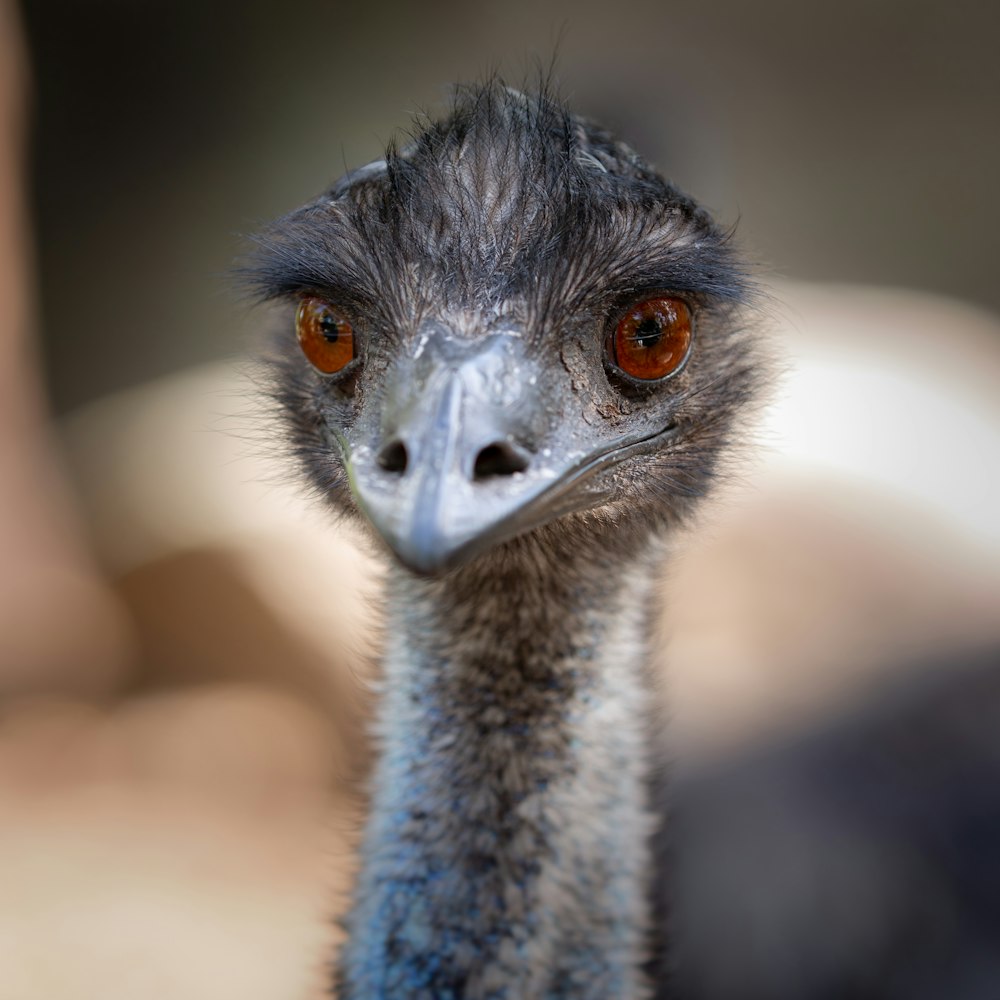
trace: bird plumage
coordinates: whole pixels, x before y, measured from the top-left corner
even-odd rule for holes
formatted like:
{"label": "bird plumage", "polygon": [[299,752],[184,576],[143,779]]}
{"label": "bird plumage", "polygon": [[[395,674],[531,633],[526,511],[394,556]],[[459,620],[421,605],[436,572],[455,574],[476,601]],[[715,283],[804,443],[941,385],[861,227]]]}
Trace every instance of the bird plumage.
{"label": "bird plumage", "polygon": [[[650,949],[649,840],[655,822],[647,796],[648,640],[655,574],[665,537],[708,486],[732,428],[763,379],[758,343],[745,321],[750,282],[727,234],[700,208],[609,133],[572,115],[548,93],[528,96],[495,83],[461,90],[444,120],[421,123],[413,138],[260,234],[250,280],[268,298],[319,294],[346,312],[364,339],[363,363],[341,381],[320,377],[294,352],[281,348],[277,383],[296,448],[314,482],[342,511],[386,518],[384,534],[405,562],[420,563],[392,519],[411,480],[443,461],[449,434],[418,454],[419,435],[405,423],[432,396],[467,428],[491,413],[490,431],[467,448],[517,447],[527,468],[479,477],[459,460],[454,489],[468,489],[473,521],[497,491],[521,491],[490,524],[474,529],[490,543],[470,554],[468,541],[426,580],[394,567],[388,586],[387,688],[378,725],[383,743],[349,943],[341,967],[342,996],[643,997]],[[698,346],[684,370],[663,384],[636,385],[607,365],[607,325],[624,306],[658,289],[684,298],[696,312]],[[402,469],[388,471],[376,459],[395,438],[404,443]],[[466,512],[443,509],[448,524]],[[384,514],[378,490],[390,493]]]}
{"label": "bird plumage", "polygon": [[[316,489],[340,512],[366,523],[391,558],[386,590],[385,688],[376,728],[381,744],[347,944],[338,963],[338,996],[349,998],[619,998],[668,997],[668,901],[661,888],[663,843],[660,756],[662,728],[649,667],[657,572],[672,533],[709,488],[731,446],[746,437],[747,414],[767,380],[766,354],[752,319],[753,287],[727,232],[622,142],[570,112],[547,91],[528,96],[494,82],[460,90],[444,118],[418,122],[411,138],[262,232],[243,273],[260,295],[286,304],[286,324],[275,339],[273,385],[297,456]],[[667,295],[692,312],[695,333],[687,362],[662,379],[636,380],[616,364],[607,344],[624,309],[653,295]],[[354,331],[355,358],[339,372],[317,373],[297,349],[291,313],[303,296],[321,299]]]}

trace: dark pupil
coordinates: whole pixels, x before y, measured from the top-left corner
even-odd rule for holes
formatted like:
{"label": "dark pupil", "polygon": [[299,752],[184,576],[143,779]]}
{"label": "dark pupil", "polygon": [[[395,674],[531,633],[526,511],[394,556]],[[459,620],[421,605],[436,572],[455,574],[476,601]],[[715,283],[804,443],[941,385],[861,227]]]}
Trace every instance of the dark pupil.
{"label": "dark pupil", "polygon": [[637,346],[646,349],[652,348],[658,343],[661,338],[663,331],[661,324],[656,318],[651,317],[642,321],[635,330],[636,336],[635,338]]}
{"label": "dark pupil", "polygon": [[332,343],[339,339],[340,332],[338,322],[332,317],[327,315],[322,317],[319,323],[323,336],[327,341]]}

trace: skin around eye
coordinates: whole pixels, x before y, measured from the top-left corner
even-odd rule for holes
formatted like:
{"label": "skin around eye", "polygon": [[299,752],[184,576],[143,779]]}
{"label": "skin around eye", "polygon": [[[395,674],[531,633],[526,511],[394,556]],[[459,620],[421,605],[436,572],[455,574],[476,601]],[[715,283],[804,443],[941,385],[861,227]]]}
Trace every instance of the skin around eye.
{"label": "skin around eye", "polygon": [[633,378],[646,381],[662,380],[680,369],[689,354],[692,340],[692,319],[690,310],[683,300],[670,297],[653,297],[637,303],[619,320],[610,344],[611,359],[618,368]]}
{"label": "skin around eye", "polygon": [[350,322],[330,304],[319,297],[307,296],[300,301],[295,316],[296,332],[301,349],[311,365],[323,374],[334,374],[344,368],[355,356],[354,332]]}

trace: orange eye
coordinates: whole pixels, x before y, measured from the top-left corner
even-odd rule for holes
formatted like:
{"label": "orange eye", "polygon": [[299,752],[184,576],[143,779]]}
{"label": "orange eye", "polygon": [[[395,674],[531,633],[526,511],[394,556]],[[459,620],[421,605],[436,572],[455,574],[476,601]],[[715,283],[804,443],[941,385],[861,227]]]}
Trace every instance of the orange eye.
{"label": "orange eye", "polygon": [[296,331],[301,348],[309,362],[319,371],[325,374],[333,374],[344,368],[354,357],[354,337],[352,325],[327,302],[317,297],[310,296],[301,299],[296,314]]}
{"label": "orange eye", "polygon": [[662,379],[678,370],[689,355],[692,338],[692,318],[688,306],[680,299],[668,297],[654,297],[636,304],[618,321],[611,345],[612,360],[622,371],[636,379],[651,381]]}

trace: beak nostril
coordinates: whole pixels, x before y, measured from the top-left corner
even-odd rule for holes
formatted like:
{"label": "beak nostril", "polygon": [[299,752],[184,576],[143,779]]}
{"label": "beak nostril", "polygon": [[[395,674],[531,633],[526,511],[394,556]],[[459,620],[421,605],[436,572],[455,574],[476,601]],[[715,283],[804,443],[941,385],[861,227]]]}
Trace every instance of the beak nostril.
{"label": "beak nostril", "polygon": [[528,466],[528,460],[522,453],[507,442],[495,442],[482,449],[476,457],[473,473],[474,479],[479,480],[499,476],[508,476],[525,470]]}
{"label": "beak nostril", "polygon": [[398,474],[405,474],[408,464],[408,452],[403,442],[397,439],[387,444],[380,452],[377,459],[379,466],[385,471]]}

